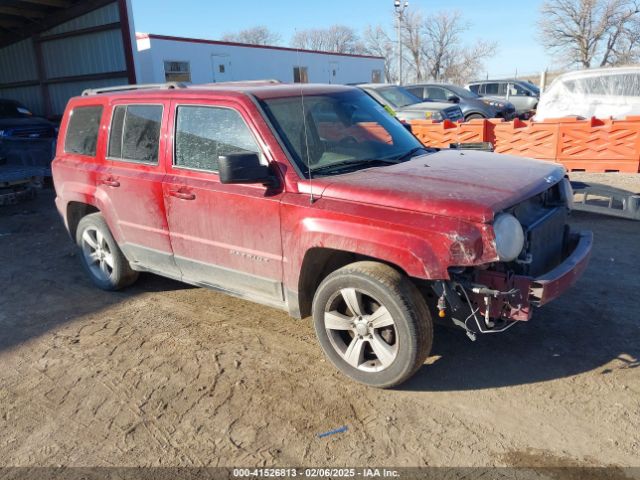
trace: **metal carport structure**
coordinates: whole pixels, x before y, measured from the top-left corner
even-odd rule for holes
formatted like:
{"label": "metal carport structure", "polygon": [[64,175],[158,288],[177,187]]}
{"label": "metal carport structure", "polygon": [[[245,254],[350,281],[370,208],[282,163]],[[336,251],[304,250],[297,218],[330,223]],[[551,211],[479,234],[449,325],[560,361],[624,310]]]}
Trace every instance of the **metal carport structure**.
{"label": "metal carport structure", "polygon": [[20,101],[38,115],[54,118],[61,116],[68,99],[85,89],[136,82],[134,55],[135,36],[129,0],[1,0],[0,5],[0,98],[8,98]]}

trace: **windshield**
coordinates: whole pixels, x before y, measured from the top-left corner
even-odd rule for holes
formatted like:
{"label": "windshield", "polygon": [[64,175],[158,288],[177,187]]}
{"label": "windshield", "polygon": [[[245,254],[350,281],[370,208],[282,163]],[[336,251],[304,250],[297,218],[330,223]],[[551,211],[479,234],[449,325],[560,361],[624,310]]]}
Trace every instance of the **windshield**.
{"label": "windshield", "polygon": [[8,101],[0,101],[0,118],[9,118],[26,117],[32,115],[28,109],[16,102]]}
{"label": "windshield", "polygon": [[424,153],[424,147],[401,123],[387,113],[381,105],[360,90],[316,95],[290,97],[261,100],[261,104],[301,171],[310,173],[314,176],[342,173],[346,170],[360,168],[368,168],[410,159],[412,154]]}
{"label": "windshield", "polygon": [[422,100],[405,89],[401,87],[386,87],[381,89],[375,90],[394,108],[402,108],[411,105],[424,102]]}
{"label": "windshield", "polygon": [[474,98],[480,98],[480,96],[475,93],[458,86],[452,85],[448,85],[447,88],[453,92],[456,95],[461,98],[473,99]]}

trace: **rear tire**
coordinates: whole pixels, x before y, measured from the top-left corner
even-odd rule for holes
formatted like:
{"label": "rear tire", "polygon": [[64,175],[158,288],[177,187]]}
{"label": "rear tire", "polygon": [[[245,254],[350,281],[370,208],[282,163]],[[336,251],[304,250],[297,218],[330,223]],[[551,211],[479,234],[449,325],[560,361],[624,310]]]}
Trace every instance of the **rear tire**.
{"label": "rear tire", "polygon": [[431,349],[433,336],[433,323],[425,300],[409,278],[388,265],[369,261],[364,261],[348,265],[334,272],[325,278],[316,291],[312,307],[315,329],[320,345],[331,362],[344,374],[356,381],[373,387],[386,388],[396,386],[410,378],[423,364]]}
{"label": "rear tire", "polygon": [[132,270],[128,261],[114,239],[103,217],[99,212],[83,217],[79,222],[76,233],[76,242],[80,250],[80,260],[85,270],[95,285],[104,290],[112,291],[121,289],[134,283],[138,277],[138,272]]}

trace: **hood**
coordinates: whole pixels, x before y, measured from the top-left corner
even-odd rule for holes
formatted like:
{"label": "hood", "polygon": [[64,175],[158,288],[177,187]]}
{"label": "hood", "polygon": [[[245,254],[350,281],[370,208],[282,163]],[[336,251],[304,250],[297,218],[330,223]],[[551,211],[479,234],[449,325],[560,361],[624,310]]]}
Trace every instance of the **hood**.
{"label": "hood", "polygon": [[427,102],[423,102],[410,105],[401,108],[395,109],[400,112],[421,111],[438,111],[445,110],[455,105],[455,104],[439,102]]}
{"label": "hood", "polygon": [[386,167],[369,168],[352,173],[313,180],[313,188],[322,191],[322,198],[332,198],[451,217],[482,223],[491,222],[495,214],[545,190],[563,178],[565,172],[562,166],[553,163],[526,159],[519,157],[472,151],[443,150],[432,154],[423,155],[406,162]]}

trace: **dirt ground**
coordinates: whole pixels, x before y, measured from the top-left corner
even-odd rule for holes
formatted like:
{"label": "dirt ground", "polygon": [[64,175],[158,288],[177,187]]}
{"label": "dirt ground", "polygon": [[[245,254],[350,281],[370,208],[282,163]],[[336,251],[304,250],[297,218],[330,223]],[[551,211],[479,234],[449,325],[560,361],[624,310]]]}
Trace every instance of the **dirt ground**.
{"label": "dirt ground", "polygon": [[[437,328],[432,356],[415,377],[400,388],[383,392],[349,382],[324,360],[309,321],[293,320],[283,312],[151,275],[142,275],[138,283],[124,292],[108,293],[94,289],[80,267],[76,253],[53,206],[53,192],[43,190],[37,200],[0,210],[0,466],[492,466],[599,465],[640,466],[640,249],[640,223],[575,212],[572,222],[576,227],[595,231],[595,249],[587,273],[567,295],[539,311],[533,320],[499,335],[485,335],[472,344],[462,332]],[[609,181],[640,191],[640,176],[608,176]],[[316,434],[347,425],[348,431],[320,439]]]}

